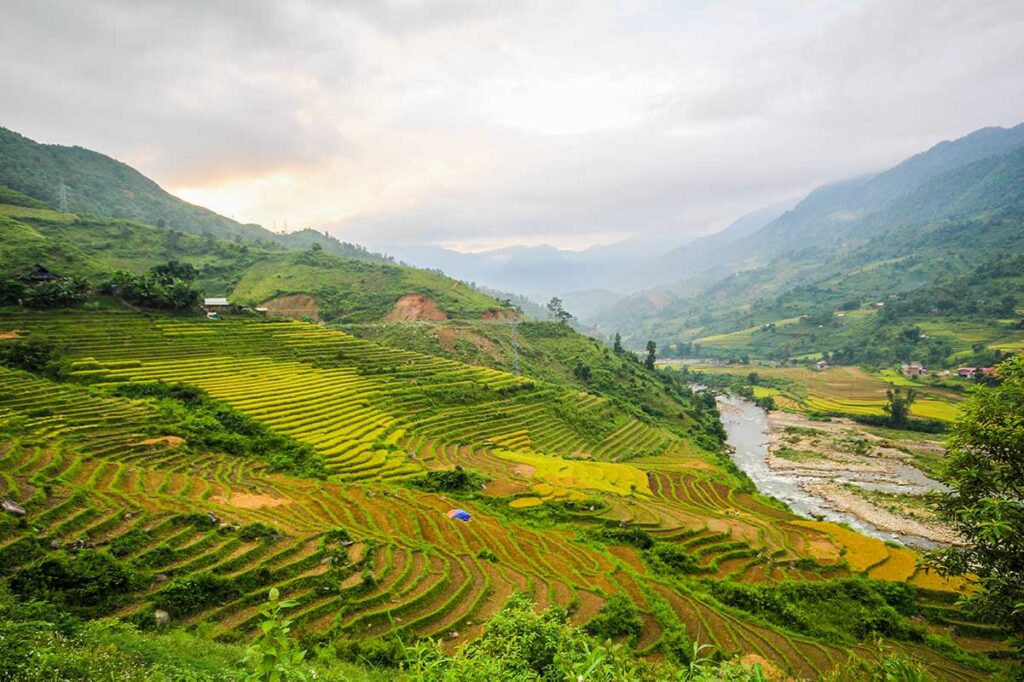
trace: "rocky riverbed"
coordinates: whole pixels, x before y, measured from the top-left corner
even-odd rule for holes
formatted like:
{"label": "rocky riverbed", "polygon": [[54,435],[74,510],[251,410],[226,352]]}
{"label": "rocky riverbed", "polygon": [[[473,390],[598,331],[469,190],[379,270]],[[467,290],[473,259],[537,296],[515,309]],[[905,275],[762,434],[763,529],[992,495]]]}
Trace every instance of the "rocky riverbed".
{"label": "rocky riverbed", "polygon": [[922,471],[922,466],[931,465],[941,457],[942,443],[901,433],[898,439],[888,438],[852,421],[839,419],[828,422],[816,422],[799,415],[778,411],[767,413],[749,401],[724,395],[718,401],[736,463],[754,482],[762,493],[783,500],[799,515],[844,523],[866,534],[916,547],[930,547],[957,542],[956,534],[936,518],[923,496],[942,489],[942,484]]}

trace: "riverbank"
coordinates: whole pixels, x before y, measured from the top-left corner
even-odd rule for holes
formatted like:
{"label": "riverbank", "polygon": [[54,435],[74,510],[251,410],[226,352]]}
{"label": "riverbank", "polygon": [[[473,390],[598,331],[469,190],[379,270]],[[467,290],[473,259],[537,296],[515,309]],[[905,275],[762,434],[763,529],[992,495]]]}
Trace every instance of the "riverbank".
{"label": "riverbank", "polygon": [[802,479],[801,487],[833,508],[852,515],[882,531],[897,534],[910,544],[954,544],[960,540],[952,530],[940,521],[924,500],[924,495],[945,489],[943,485],[923,472],[918,464],[941,456],[942,446],[934,441],[921,439],[910,433],[898,440],[879,435],[867,427],[847,419],[834,419],[828,422],[812,421],[803,416],[781,411],[768,412],[769,435],[767,465],[777,471],[789,473]]}
{"label": "riverbank", "polygon": [[753,480],[759,491],[787,503],[794,512],[809,517],[844,523],[865,534],[919,548],[928,548],[958,542],[955,533],[937,519],[924,500],[924,495],[942,489],[942,485],[921,470],[934,471],[942,455],[942,442],[911,434],[897,438],[843,418],[818,423],[799,415],[778,411],[767,413],[749,401],[729,396],[719,396],[719,407],[736,463]]}

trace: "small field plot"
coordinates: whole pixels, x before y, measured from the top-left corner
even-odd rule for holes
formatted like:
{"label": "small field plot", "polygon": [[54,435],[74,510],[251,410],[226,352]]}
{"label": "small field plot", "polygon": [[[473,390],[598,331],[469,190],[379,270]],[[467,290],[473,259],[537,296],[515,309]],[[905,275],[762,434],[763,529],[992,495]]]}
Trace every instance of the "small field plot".
{"label": "small field plot", "polygon": [[895,386],[905,390],[913,387],[919,395],[910,412],[916,417],[949,421],[955,418],[958,411],[957,404],[964,399],[958,394],[907,379],[894,370],[884,370],[876,374],[851,366],[834,367],[820,372],[806,367],[765,367],[744,365],[732,367],[700,367],[701,371],[711,374],[731,374],[742,376],[755,372],[760,376],[783,380],[789,387],[785,389],[760,386],[753,387],[755,397],[773,396],[779,408],[794,411],[836,412],[854,415],[881,415],[887,400],[886,392]]}
{"label": "small field plot", "polygon": [[625,496],[636,493],[647,495],[652,494],[646,473],[638,468],[627,464],[578,460],[570,460],[523,451],[495,450],[496,455],[522,465],[524,474],[553,486],[560,487],[603,491]]}

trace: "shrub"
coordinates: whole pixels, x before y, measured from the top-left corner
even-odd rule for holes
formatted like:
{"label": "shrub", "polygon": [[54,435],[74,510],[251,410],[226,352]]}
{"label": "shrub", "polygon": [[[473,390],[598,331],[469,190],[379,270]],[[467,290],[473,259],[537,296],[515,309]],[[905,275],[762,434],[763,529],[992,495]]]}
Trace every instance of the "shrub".
{"label": "shrub", "polygon": [[234,579],[205,572],[175,578],[156,594],[155,605],[166,610],[176,617],[183,617],[223,603],[237,593]]}
{"label": "shrub", "polygon": [[639,615],[633,602],[625,595],[618,594],[610,596],[600,611],[584,628],[587,633],[601,640],[613,639],[622,636],[633,638],[639,635],[643,628],[643,622]]}
{"label": "shrub", "polygon": [[57,344],[46,338],[33,336],[26,339],[18,339],[0,344],[0,365],[11,367],[46,376],[55,380],[65,379],[69,370],[68,362],[64,359],[62,350]]}
{"label": "shrub", "polygon": [[658,542],[650,549],[645,552],[648,562],[655,571],[666,573],[692,573],[701,571],[696,558],[691,555],[681,546],[666,542]]}
{"label": "shrub", "polygon": [[492,563],[498,563],[499,559],[497,555],[492,551],[488,549],[483,549],[478,552],[477,557],[483,560],[488,561]]}
{"label": "shrub", "polygon": [[434,492],[478,491],[489,479],[482,474],[475,472],[470,472],[457,465],[454,469],[429,471],[425,475],[413,480],[412,484],[421,489]]}
{"label": "shrub", "polygon": [[252,456],[268,462],[273,470],[317,478],[326,478],[323,461],[312,446],[272,431],[258,421],[224,403],[214,399],[201,389],[181,383],[170,384],[160,381],[119,384],[112,392],[116,396],[137,399],[149,399],[155,401],[161,413],[165,430],[184,437],[191,446],[241,456]]}
{"label": "shrub", "polygon": [[246,525],[240,528],[238,532],[239,538],[244,541],[251,541],[261,539],[280,537],[281,533],[274,527],[258,522],[252,524]]}
{"label": "shrub", "polygon": [[104,552],[86,549],[74,556],[63,554],[47,558],[18,570],[9,580],[10,589],[21,596],[47,600],[63,606],[76,613],[90,617],[105,614],[116,608],[125,597],[139,587],[140,578],[121,563]]}
{"label": "shrub", "polygon": [[626,544],[644,550],[651,548],[655,542],[651,536],[639,527],[631,526],[621,528],[603,528],[597,534],[599,538],[608,542]]}
{"label": "shrub", "polygon": [[126,533],[111,540],[107,548],[110,553],[116,557],[121,558],[135,552],[148,544],[150,540],[150,535],[142,530],[134,529]]}

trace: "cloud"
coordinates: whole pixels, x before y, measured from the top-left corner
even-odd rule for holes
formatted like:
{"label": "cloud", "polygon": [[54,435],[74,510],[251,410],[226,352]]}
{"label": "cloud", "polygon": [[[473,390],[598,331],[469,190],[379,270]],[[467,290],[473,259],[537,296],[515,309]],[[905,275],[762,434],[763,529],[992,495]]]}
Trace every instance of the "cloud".
{"label": "cloud", "polygon": [[327,227],[342,237],[378,245],[399,241],[469,246],[544,242],[575,246],[646,235],[679,240],[723,225],[742,213],[835,179],[886,167],[937,142],[986,125],[1016,125],[1023,113],[1024,7],[1012,0],[974,4],[960,1],[768,3],[587,2],[571,3],[388,0],[383,2],[115,2],[46,2],[15,0],[6,3],[0,31],[0,123],[43,141],[79,144],[122,158],[181,195],[246,221]]}

